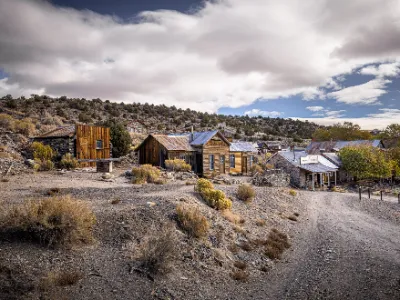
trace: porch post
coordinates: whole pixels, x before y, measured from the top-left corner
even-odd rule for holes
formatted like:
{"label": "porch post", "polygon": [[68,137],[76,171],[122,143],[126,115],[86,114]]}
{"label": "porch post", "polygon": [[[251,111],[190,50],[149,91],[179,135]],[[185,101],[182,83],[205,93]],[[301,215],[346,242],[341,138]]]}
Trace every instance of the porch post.
{"label": "porch post", "polygon": [[320,173],[320,186],[322,189],[323,183],[323,173]]}
{"label": "porch post", "polygon": [[328,171],[328,185],[327,185],[329,189],[330,185],[330,174]]}
{"label": "porch post", "polygon": [[315,191],[315,186],[314,173],[312,173],[312,190]]}
{"label": "porch post", "polygon": [[335,187],[337,184],[337,171],[335,171],[334,175],[335,173]]}

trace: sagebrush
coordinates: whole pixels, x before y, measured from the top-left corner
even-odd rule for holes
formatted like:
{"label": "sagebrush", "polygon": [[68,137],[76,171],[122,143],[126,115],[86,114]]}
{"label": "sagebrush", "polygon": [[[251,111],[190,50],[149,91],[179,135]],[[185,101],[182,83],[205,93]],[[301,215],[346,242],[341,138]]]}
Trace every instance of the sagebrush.
{"label": "sagebrush", "polygon": [[196,187],[198,192],[199,192],[203,199],[209,206],[218,210],[229,209],[232,207],[232,201],[226,197],[226,196],[223,192],[219,190],[215,190],[213,184],[209,181],[206,179],[198,179]]}
{"label": "sagebrush", "polygon": [[133,167],[132,171],[133,177],[133,183],[139,184],[148,183],[152,183],[156,182],[159,178],[161,174],[160,170],[153,166],[149,164],[145,164],[138,167]]}
{"label": "sagebrush", "polygon": [[62,158],[60,162],[60,167],[64,169],[71,170],[75,169],[79,166],[79,162],[78,161],[72,154],[68,153],[62,157]]}
{"label": "sagebrush", "polygon": [[177,217],[180,227],[182,228],[191,235],[195,237],[200,238],[206,236],[208,233],[210,225],[209,224],[206,217],[203,215],[197,207],[190,206],[184,205],[178,205],[176,208]]}
{"label": "sagebrush", "polygon": [[170,170],[178,172],[185,171],[191,171],[191,165],[186,163],[185,160],[181,159],[175,159],[171,160],[166,160],[165,163],[167,170]]}
{"label": "sagebrush", "polygon": [[93,241],[93,229],[96,219],[92,211],[86,203],[66,195],[67,196],[52,197],[44,199],[32,200],[26,200],[24,203],[11,205],[7,208],[4,207],[0,215],[0,231],[11,236],[27,238],[37,242],[51,246],[89,243]]}
{"label": "sagebrush", "polygon": [[240,184],[237,190],[237,197],[241,200],[247,202],[249,202],[253,200],[255,196],[255,191],[253,187],[251,185],[247,184]]}

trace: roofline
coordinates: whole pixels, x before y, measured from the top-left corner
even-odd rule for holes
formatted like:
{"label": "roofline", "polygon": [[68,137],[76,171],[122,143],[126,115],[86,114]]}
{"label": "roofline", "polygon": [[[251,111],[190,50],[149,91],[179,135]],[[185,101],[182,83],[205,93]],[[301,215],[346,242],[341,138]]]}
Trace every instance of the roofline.
{"label": "roofline", "polygon": [[197,150],[182,150],[170,150],[163,144],[158,140],[156,138],[157,135],[160,136],[167,136],[169,135],[158,134],[148,134],[148,135],[134,150],[134,151],[138,151],[141,146],[151,137],[152,137],[159,143],[168,151],[181,151],[190,152],[194,152]]}
{"label": "roofline", "polygon": [[[209,140],[217,134],[219,134],[222,138],[224,141],[225,142],[230,146],[231,145],[231,141],[230,143],[223,134],[218,130],[212,130],[214,131],[210,131],[210,132],[214,132],[215,131],[215,134],[203,144],[192,144],[192,142],[189,144],[192,146],[203,146],[209,142]],[[201,133],[200,131],[199,133]]]}

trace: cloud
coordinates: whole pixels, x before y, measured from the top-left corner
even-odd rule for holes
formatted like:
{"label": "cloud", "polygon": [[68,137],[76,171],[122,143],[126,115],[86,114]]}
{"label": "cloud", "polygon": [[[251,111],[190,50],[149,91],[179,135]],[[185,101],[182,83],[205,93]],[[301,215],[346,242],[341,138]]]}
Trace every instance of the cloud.
{"label": "cloud", "polygon": [[[324,98],[325,94],[319,87],[337,90],[341,88],[337,75],[350,73],[363,65],[398,59],[400,55],[399,28],[400,3],[393,0],[339,0],[335,1],[257,0],[218,0],[205,3],[190,15],[169,10],[149,11],[132,17],[133,21],[125,21],[91,12],[58,7],[41,0],[0,0],[0,66],[10,77],[0,85],[0,94],[27,95],[33,91],[39,91],[54,96],[66,95],[71,97],[100,98],[127,102],[146,102],[214,112],[223,107],[238,107],[248,105],[260,98],[266,100],[301,94],[307,99]],[[329,95],[346,103],[370,104],[377,102],[378,97],[384,93],[385,82],[375,81],[375,87],[362,86],[357,90],[342,89]]]}
{"label": "cloud", "polygon": [[394,109],[384,108],[378,110],[381,112],[373,114],[368,114],[368,116],[372,118],[385,119],[397,119],[396,123],[398,123],[398,120],[400,120],[400,109]]}
{"label": "cloud", "polygon": [[339,118],[345,116],[344,112],[346,112],[346,110],[339,110],[337,111],[326,111],[325,114],[327,118]]}
{"label": "cloud", "polygon": [[314,112],[316,112],[321,111],[325,108],[321,106],[310,106],[306,107],[306,109]]}
{"label": "cloud", "polygon": [[393,62],[395,63],[390,63],[382,64],[378,66],[368,66],[361,69],[359,73],[363,75],[373,75],[377,77],[395,77],[399,75],[400,71],[400,63],[398,62]]}
{"label": "cloud", "polygon": [[278,117],[283,115],[283,113],[282,112],[274,111],[265,111],[258,109],[251,109],[253,110],[246,111],[244,114],[244,115],[253,116],[271,117]]}
{"label": "cloud", "polygon": [[338,102],[349,104],[362,104],[366,105],[373,104],[380,104],[377,99],[388,92],[385,89],[387,84],[392,82],[390,80],[380,79],[382,78],[377,78],[364,83],[359,85],[348,87],[338,91],[328,93],[327,96],[331,98],[337,99]]}

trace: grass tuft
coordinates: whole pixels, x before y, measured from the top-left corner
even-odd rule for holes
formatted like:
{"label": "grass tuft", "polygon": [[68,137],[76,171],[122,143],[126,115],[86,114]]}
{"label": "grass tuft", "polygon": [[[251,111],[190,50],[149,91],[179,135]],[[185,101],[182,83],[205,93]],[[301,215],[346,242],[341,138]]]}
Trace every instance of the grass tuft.
{"label": "grass tuft", "polygon": [[247,184],[240,184],[237,191],[237,195],[238,199],[239,199],[246,202],[250,202],[254,199],[255,195],[255,191],[253,187],[251,185]]}
{"label": "grass tuft", "polygon": [[178,222],[181,228],[185,230],[189,234],[194,237],[199,238],[206,236],[210,227],[206,217],[202,214],[198,208],[182,205],[178,205],[176,208]]}

